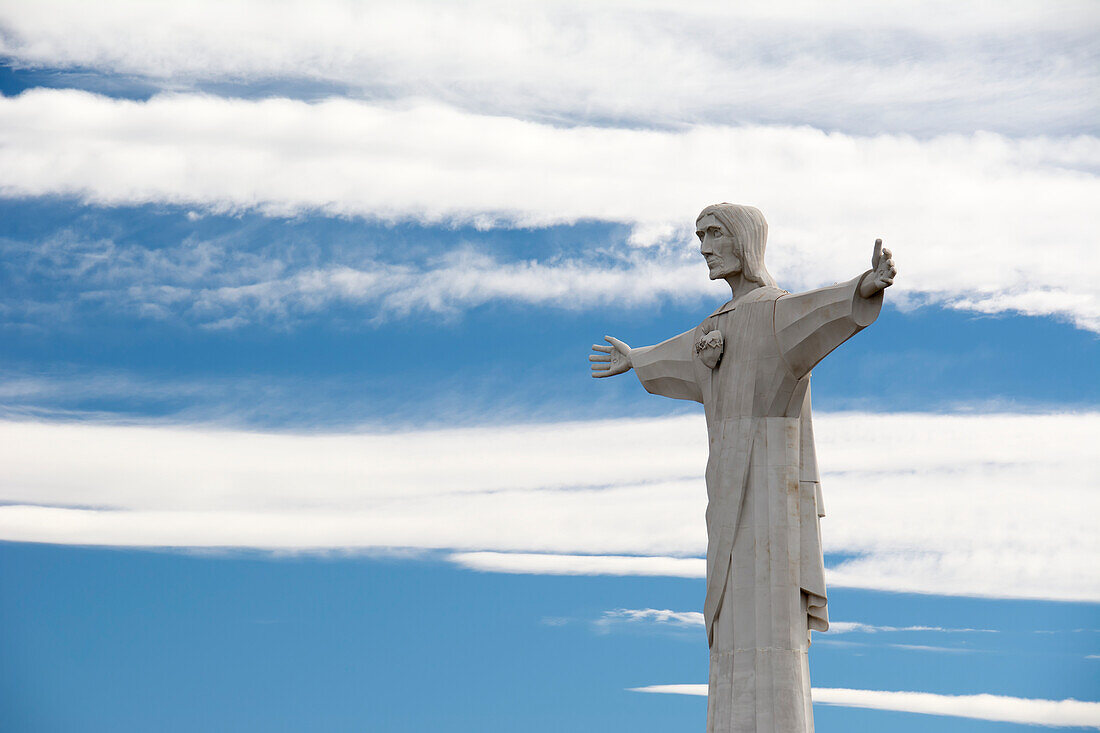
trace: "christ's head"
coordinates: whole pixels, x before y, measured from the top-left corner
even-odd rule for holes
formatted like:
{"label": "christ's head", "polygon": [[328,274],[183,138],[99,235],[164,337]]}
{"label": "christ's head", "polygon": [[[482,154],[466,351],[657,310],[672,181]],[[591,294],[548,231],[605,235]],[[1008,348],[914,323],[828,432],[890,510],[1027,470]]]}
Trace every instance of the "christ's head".
{"label": "christ's head", "polygon": [[729,279],[738,276],[762,286],[767,285],[774,286],[775,282],[764,266],[764,255],[767,237],[767,223],[762,213],[755,207],[724,203],[707,206],[697,217],[696,233],[700,240],[700,250],[707,262],[711,279]]}

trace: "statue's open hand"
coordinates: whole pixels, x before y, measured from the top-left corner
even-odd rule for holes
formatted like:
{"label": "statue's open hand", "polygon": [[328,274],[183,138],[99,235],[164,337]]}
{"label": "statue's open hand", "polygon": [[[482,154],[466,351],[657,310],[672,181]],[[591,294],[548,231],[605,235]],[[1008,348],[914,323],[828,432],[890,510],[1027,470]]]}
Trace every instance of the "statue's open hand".
{"label": "statue's open hand", "polygon": [[872,271],[860,284],[860,294],[864,297],[869,297],[891,285],[897,273],[892,256],[891,250],[882,248],[882,239],[876,239],[872,260]]}
{"label": "statue's open hand", "polygon": [[589,356],[592,376],[598,378],[611,376],[623,373],[631,369],[632,365],[630,356],[631,348],[625,343],[611,336],[604,336],[610,346],[594,344],[592,348],[596,353]]}

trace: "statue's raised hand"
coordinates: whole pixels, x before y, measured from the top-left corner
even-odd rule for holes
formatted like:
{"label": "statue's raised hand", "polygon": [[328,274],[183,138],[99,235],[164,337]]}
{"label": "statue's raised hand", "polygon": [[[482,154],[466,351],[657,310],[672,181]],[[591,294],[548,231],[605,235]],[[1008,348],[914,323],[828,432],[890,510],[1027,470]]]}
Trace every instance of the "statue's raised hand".
{"label": "statue's raised hand", "polygon": [[872,260],[872,272],[860,283],[860,294],[864,297],[869,297],[891,285],[897,273],[890,249],[882,249],[882,240],[876,238]]}
{"label": "statue's raised hand", "polygon": [[631,369],[632,365],[630,354],[632,349],[625,343],[611,336],[604,336],[610,346],[594,344],[592,348],[596,353],[589,356],[592,376],[598,378],[611,376],[623,373]]}

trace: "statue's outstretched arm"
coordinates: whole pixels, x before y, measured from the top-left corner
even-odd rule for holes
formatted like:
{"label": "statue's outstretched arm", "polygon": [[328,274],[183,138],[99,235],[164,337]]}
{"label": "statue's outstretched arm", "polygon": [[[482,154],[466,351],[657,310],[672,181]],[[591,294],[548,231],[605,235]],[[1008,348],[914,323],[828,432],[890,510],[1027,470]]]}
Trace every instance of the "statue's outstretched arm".
{"label": "statue's outstretched arm", "polygon": [[872,269],[847,282],[802,293],[781,296],[775,304],[775,333],[781,355],[793,374],[799,378],[803,377],[821,360],[841,344],[875,321],[882,307],[884,289],[891,285],[897,272],[890,250],[883,250],[881,240],[876,240],[872,263]]}
{"label": "statue's outstretched arm", "polygon": [[632,366],[644,388],[650,393],[672,398],[703,402],[702,392],[696,380],[694,357],[695,333],[697,329],[693,329],[653,346],[633,348],[630,355]]}
{"label": "statue's outstretched arm", "polygon": [[589,356],[592,377],[600,378],[621,374],[633,368],[644,388],[651,393],[673,398],[703,402],[703,396],[695,380],[693,359],[694,329],[666,341],[652,346],[632,348],[624,342],[611,336],[604,337],[609,345],[594,344],[592,348],[594,353]]}

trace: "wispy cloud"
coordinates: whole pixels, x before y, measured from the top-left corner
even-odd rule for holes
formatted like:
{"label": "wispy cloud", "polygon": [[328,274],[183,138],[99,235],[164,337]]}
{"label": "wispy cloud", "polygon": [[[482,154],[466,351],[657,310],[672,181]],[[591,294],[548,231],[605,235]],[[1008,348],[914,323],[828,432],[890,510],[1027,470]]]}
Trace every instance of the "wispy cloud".
{"label": "wispy cloud", "polygon": [[705,560],[701,558],[670,557],[549,554],[509,552],[483,552],[454,552],[447,557],[450,561],[472,570],[516,574],[567,575],[656,576],[692,578],[705,578]]}
{"label": "wispy cloud", "polygon": [[[941,653],[974,653],[982,650],[963,646],[945,646],[891,642],[869,643],[838,641],[831,639],[831,635],[858,632],[867,634],[917,632],[956,633],[981,632],[997,633],[989,629],[965,629],[921,626],[893,627],[841,621],[830,623],[829,636],[815,639],[815,643],[835,646],[888,648],[909,651]],[[703,613],[692,611],[674,611],[666,609],[625,609],[621,608],[603,612],[601,617],[594,622],[594,626],[602,632],[608,632],[617,627],[640,628],[646,627],[672,629],[701,628],[705,625]]]}
{"label": "wispy cloud", "polygon": [[702,613],[693,611],[679,612],[666,609],[614,609],[616,610],[605,611],[597,623],[609,624],[618,622],[635,623],[650,623],[680,627],[702,627],[704,623],[704,617]]}
{"label": "wispy cloud", "polygon": [[839,640],[826,637],[814,639],[814,644],[832,647],[845,648],[856,648],[860,649],[873,648],[880,649],[885,648],[921,652],[956,654],[970,654],[983,651],[972,647],[927,645],[919,644],[891,643],[874,643]]}
{"label": "wispy cloud", "polygon": [[[1074,699],[1058,700],[1035,699],[983,694],[975,695],[948,695],[920,692],[867,690],[838,688],[813,688],[812,695],[815,704],[820,704],[967,718],[1051,727],[1100,727],[1100,703],[1080,701]],[[707,696],[707,684],[674,684],[629,688],[637,692]]]}
{"label": "wispy cloud", "polygon": [[[485,571],[552,574],[703,576],[705,427],[698,415],[676,418],[493,427],[383,434],[281,435],[211,429],[15,422],[0,424],[0,539],[79,544],[290,549],[409,548],[448,550],[462,566]],[[1088,436],[1097,432],[1097,414],[1045,415],[820,415],[818,448],[825,475],[824,549],[850,557],[827,570],[832,585],[958,595],[1096,601],[1100,595],[1094,571],[1100,552],[1091,519],[1100,509],[1089,479],[1098,469]]]}
{"label": "wispy cloud", "polygon": [[707,202],[733,200],[758,204],[772,222],[771,268],[787,287],[806,287],[846,279],[866,267],[872,238],[882,235],[895,250],[903,273],[892,295],[901,302],[934,301],[981,312],[1008,311],[1065,317],[1085,328],[1100,330],[1100,257],[1090,243],[1100,221],[1094,202],[1100,195],[1100,141],[1092,137],[1011,139],[983,133],[919,141],[903,136],[855,137],[806,128],[695,126],[676,131],[558,127],[423,105],[396,107],[333,99],[314,104],[281,99],[246,101],[190,95],[156,97],[147,102],[121,101],[70,90],[32,90],[0,102],[0,193],[7,196],[74,195],[97,204],[168,202],[220,210],[257,209],[278,215],[306,211],[436,223],[473,222],[483,226],[539,226],[593,219],[635,225],[641,239],[656,237],[664,244],[619,270],[580,262],[503,264],[476,255],[443,264],[449,284],[441,289],[423,286],[432,270],[393,268],[377,262],[361,268],[323,266],[293,273],[255,276],[238,284],[200,289],[148,289],[139,296],[164,308],[179,300],[198,307],[232,310],[275,309],[381,293],[367,298],[394,309],[462,307],[497,298],[562,303],[577,299],[600,302],[697,295],[706,278],[685,268],[692,216]]}
{"label": "wispy cloud", "polygon": [[[50,291],[7,292],[0,302],[8,315],[57,323],[59,308],[75,319],[88,313],[121,312],[154,320],[171,320],[213,329],[234,328],[257,323],[287,325],[316,314],[329,314],[334,306],[356,306],[373,321],[427,312],[452,316],[484,303],[499,301],[574,309],[605,305],[626,305],[723,298],[722,291],[707,279],[700,263],[681,255],[630,250],[590,259],[554,256],[547,260],[503,260],[463,245],[436,252],[429,262],[416,265],[343,252],[328,255],[309,243],[300,243],[293,258],[276,246],[247,251],[228,242],[186,240],[174,246],[151,249],[134,244],[122,245],[106,239],[88,241],[67,230],[43,241],[21,242],[0,239],[0,254],[5,255],[11,280],[35,277],[50,284]],[[51,300],[49,311],[42,310],[44,299]]]}
{"label": "wispy cloud", "polygon": [[908,626],[900,627],[868,624],[859,622],[830,621],[829,633],[833,634],[858,633],[874,634],[879,633],[918,632],[951,633],[998,633],[997,629],[959,628],[950,628],[935,626]]}
{"label": "wispy cloud", "polygon": [[949,647],[930,645],[908,644],[892,643],[887,646],[899,649],[914,651],[918,651],[940,653],[973,653],[979,650],[962,647]]}
{"label": "wispy cloud", "polygon": [[637,124],[718,123],[729,120],[798,123],[861,132],[895,131],[920,133],[988,129],[1014,134],[1075,132],[1095,128],[1097,70],[1093,38],[1099,23],[1089,2],[1059,1],[1056,13],[1032,2],[999,3],[994,23],[985,4],[934,0],[894,5],[887,14],[876,4],[861,1],[827,6],[806,2],[693,3],[549,2],[465,2],[460,7],[438,2],[321,0],[266,3],[256,0],[204,0],[165,7],[126,0],[104,0],[91,15],[78,0],[0,4],[0,53],[21,65],[72,68],[138,76],[166,88],[193,88],[204,83],[246,94],[249,82],[284,79],[375,98],[426,97],[490,113],[571,121],[616,120]]}
{"label": "wispy cloud", "polygon": [[[617,609],[605,612],[601,618],[610,621],[646,622],[660,624],[703,626],[704,620],[702,613],[690,611],[684,612],[646,608],[648,609]],[[956,633],[998,633],[995,629],[949,628],[934,626],[909,626],[899,627],[868,624],[859,622],[830,621],[829,634],[862,633],[868,634],[913,632]]]}

